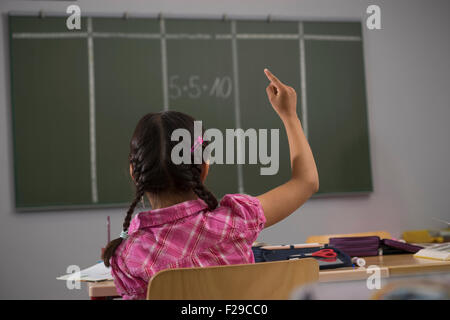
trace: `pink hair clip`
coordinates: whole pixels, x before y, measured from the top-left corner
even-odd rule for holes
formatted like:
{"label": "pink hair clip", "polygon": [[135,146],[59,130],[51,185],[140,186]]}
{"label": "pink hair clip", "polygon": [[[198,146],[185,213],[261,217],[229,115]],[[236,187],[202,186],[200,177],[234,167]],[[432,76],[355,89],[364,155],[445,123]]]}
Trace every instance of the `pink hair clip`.
{"label": "pink hair clip", "polygon": [[200,136],[199,136],[194,143],[194,144],[191,148],[191,152],[193,152],[198,146],[203,144],[203,138]]}

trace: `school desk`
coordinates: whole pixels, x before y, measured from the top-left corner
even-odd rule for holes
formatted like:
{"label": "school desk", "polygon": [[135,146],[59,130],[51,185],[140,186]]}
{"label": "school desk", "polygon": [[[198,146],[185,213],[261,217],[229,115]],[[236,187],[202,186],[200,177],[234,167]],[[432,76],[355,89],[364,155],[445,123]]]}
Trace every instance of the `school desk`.
{"label": "school desk", "polygon": [[[414,274],[427,274],[435,272],[450,272],[450,261],[441,261],[428,259],[416,258],[411,254],[400,254],[398,255],[390,255],[370,257],[366,257],[366,268],[372,265],[376,265],[380,267],[380,274],[383,279],[392,276]],[[319,282],[330,282],[367,279],[370,275],[365,268],[357,268],[350,267],[328,270],[319,271]],[[116,289],[114,285],[113,281],[103,281],[105,282],[88,283],[88,289],[89,297],[94,300],[107,297],[118,296]]]}

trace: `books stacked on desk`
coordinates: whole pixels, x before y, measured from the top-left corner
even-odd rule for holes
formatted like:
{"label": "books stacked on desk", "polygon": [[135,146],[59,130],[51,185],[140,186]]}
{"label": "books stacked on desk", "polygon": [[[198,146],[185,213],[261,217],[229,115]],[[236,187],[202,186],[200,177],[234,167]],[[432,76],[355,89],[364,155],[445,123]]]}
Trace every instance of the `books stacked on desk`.
{"label": "books stacked on desk", "polygon": [[429,246],[425,247],[425,248],[418,251],[413,257],[432,259],[446,261],[450,261],[450,243],[444,243],[442,244],[436,244]]}

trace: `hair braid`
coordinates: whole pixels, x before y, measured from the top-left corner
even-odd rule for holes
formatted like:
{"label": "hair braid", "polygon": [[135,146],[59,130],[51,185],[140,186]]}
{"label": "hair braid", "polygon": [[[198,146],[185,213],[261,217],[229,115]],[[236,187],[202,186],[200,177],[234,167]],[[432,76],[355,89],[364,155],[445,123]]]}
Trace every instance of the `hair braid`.
{"label": "hair braid", "polygon": [[132,215],[137,205],[145,193],[144,182],[144,176],[142,173],[142,167],[141,162],[134,161],[132,162],[133,170],[133,176],[135,180],[136,188],[135,198],[134,199],[130,205],[130,206],[125,217],[123,224],[123,231],[127,231],[129,227]]}
{"label": "hair braid", "polygon": [[192,189],[197,196],[204,201],[205,201],[211,211],[218,207],[218,202],[215,196],[206,188],[202,182],[200,177],[201,171],[200,166],[194,164],[191,168],[193,176],[193,184]]}
{"label": "hair braid", "polygon": [[142,194],[140,193],[136,193],[135,197],[130,206],[125,217],[123,224],[123,231],[127,231],[129,227],[132,215],[137,205],[141,199],[142,198]]}
{"label": "hair braid", "polygon": [[[145,194],[144,185],[142,182],[143,178],[141,171],[142,166],[140,164],[142,163],[135,157],[129,160],[133,168],[133,177],[136,182],[136,191],[134,199],[130,205],[124,220],[123,225],[123,231],[127,231],[129,227],[131,220],[132,215],[137,205],[144,194]],[[110,260],[113,255],[120,244],[121,244],[123,240],[120,236],[119,238],[112,240],[106,247],[102,257],[105,265],[108,267],[110,266]]]}

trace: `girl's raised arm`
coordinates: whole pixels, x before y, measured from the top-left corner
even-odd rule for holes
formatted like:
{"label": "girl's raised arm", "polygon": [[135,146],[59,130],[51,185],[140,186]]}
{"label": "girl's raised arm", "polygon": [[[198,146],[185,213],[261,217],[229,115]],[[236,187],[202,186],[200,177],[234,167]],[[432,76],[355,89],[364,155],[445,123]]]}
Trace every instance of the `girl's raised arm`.
{"label": "girl's raised arm", "polygon": [[284,84],[267,69],[263,70],[270,82],[266,89],[267,95],[274,109],[280,117],[286,129],[289,144],[291,165],[291,179],[285,183],[261,195],[257,196],[263,208],[266,219],[265,227],[268,227],[276,223],[285,218],[292,213],[311,197],[319,189],[319,180],[316,165],[309,145],[304,133],[296,111],[297,103],[297,96],[295,90],[291,87]]}

